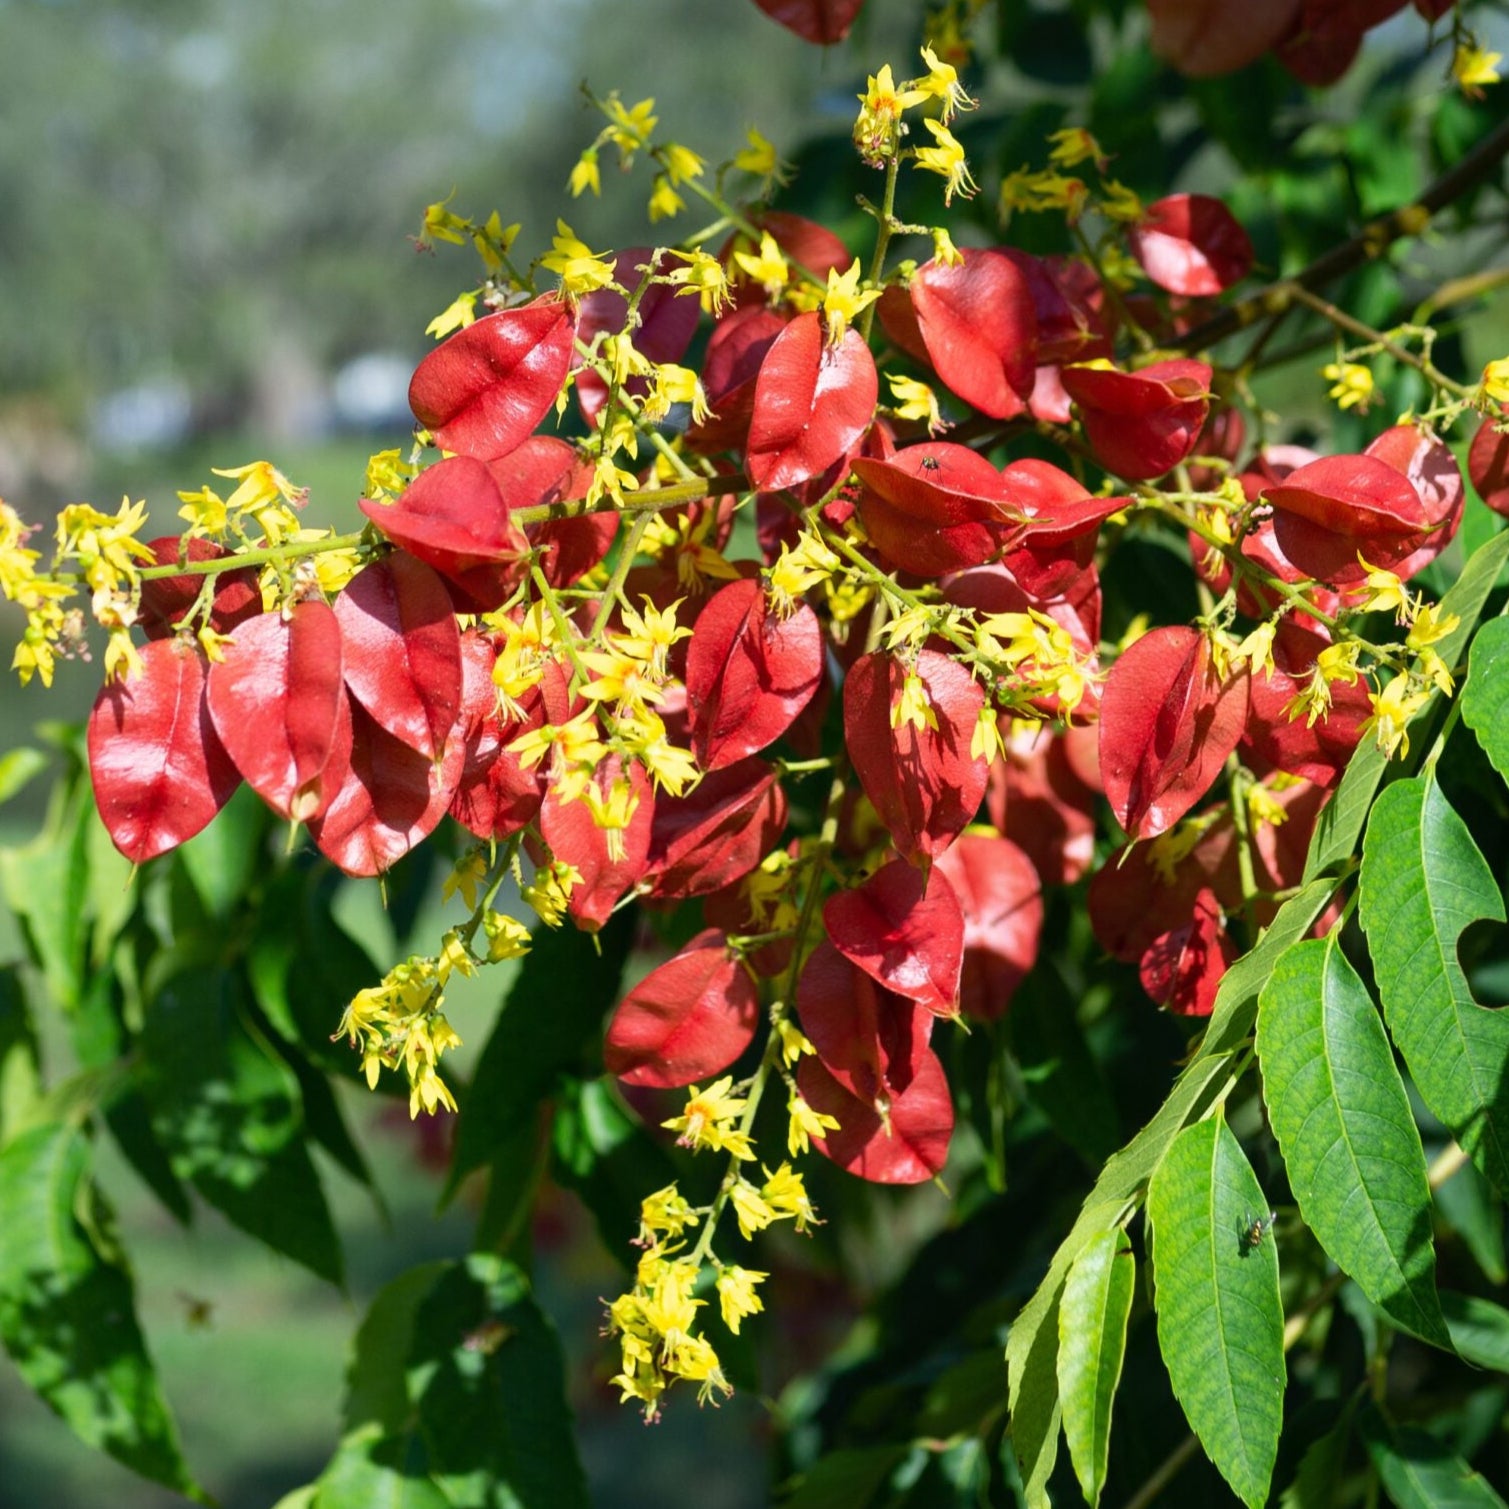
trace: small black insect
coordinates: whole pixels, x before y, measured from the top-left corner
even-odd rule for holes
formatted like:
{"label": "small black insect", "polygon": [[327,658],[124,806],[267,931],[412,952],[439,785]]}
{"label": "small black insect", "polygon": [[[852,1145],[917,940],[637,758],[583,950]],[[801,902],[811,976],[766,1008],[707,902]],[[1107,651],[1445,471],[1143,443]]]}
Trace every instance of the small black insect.
{"label": "small black insect", "polygon": [[1270,1211],[1266,1216],[1248,1214],[1244,1216],[1240,1234],[1239,1247],[1243,1256],[1259,1247],[1264,1237],[1271,1229],[1276,1219],[1276,1212]]}
{"label": "small black insect", "polygon": [[922,458],[921,463],[922,468],[927,471],[936,471],[941,469],[941,464],[936,457],[930,455]]}

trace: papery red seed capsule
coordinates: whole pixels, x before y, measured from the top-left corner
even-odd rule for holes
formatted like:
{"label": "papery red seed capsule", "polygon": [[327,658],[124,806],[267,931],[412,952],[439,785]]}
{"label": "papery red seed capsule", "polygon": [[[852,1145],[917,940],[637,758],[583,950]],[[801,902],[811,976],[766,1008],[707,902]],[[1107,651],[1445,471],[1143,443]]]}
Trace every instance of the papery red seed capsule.
{"label": "papery red seed capsule", "polygon": [[699,764],[709,771],[730,765],[764,748],[786,731],[816,690],[822,675],[822,630],[812,609],[803,603],[784,618],[771,609],[762,583],[752,579],[730,583],[713,595],[698,617],[687,649],[686,680],[694,748]]}
{"label": "papery red seed capsule", "polygon": [[934,873],[946,877],[959,902],[964,925],[962,966],[959,991],[961,1011],[974,1019],[993,1020],[1004,1014],[1015,991],[1036,961],[1043,919],[1042,884],[1029,858],[1014,842],[996,835],[967,832],[938,859]]}
{"label": "papery red seed capsule", "polygon": [[567,303],[547,297],[524,307],[496,312],[451,335],[421,361],[410,382],[409,401],[414,414],[444,450],[486,461],[505,455],[523,442],[551,409],[566,378],[574,352],[575,319]]}
{"label": "papery red seed capsule", "polygon": [[234,792],[240,778],[214,730],[204,696],[206,663],[200,647],[176,638],[151,641],[141,648],[141,668],[102,687],[95,700],[87,726],[88,758],[95,799],[103,823],[117,849],[136,865],[174,848],[203,829]]}
{"label": "papery red seed capsule", "polygon": [[604,1045],[604,1067],[628,1084],[671,1089],[717,1075],[734,1062],[751,1042],[760,1016],[758,993],[750,973],[729,948],[726,934],[717,929],[707,929],[693,937],[677,954],[644,977],[622,1000],[610,1021]]}
{"label": "papery red seed capsule", "polygon": [[451,600],[438,574],[422,562],[400,551],[364,567],[339,595],[333,607],[341,630],[344,678],[353,696],[386,731],[428,758],[438,758],[455,723],[461,700],[460,638]]}
{"label": "papery red seed capsule", "polygon": [[1150,838],[1170,828],[1207,791],[1243,732],[1249,704],[1249,679],[1246,667],[1224,679],[1215,669],[1204,634],[1193,628],[1173,626],[1153,630],[1131,645],[1111,668],[1101,701],[1100,762],[1106,793],[1118,820],[1133,838]]}
{"label": "papery red seed capsule", "polygon": [[237,626],[229,636],[220,662],[209,667],[206,702],[222,744],[247,782],[281,818],[308,822],[327,806],[343,778],[333,759],[344,701],[342,636],[334,611],[320,598],[293,604],[285,613],[262,614]]}
{"label": "papery red seed capsule", "polygon": [[[844,721],[848,751],[864,790],[885,824],[900,855],[918,865],[942,852],[974,818],[984,794],[987,771],[985,759],[972,757],[971,745],[985,693],[966,668],[945,654],[923,649],[911,671],[897,656],[876,652],[861,657],[850,670],[844,685]],[[911,674],[915,675],[937,726],[894,717]]]}
{"label": "papery red seed capsule", "polygon": [[1254,251],[1246,232],[1221,201],[1202,194],[1174,194],[1147,205],[1145,217],[1127,233],[1132,252],[1154,283],[1170,292],[1188,296],[1214,296],[1240,281],[1251,269]]}
{"label": "papery red seed capsule", "polygon": [[956,1016],[964,945],[964,917],[949,881],[935,869],[926,874],[901,860],[892,860],[857,887],[835,893],[824,905],[823,918],[830,940],[839,951],[889,991],[907,997],[940,1016]]}
{"label": "papery red seed capsule", "polygon": [[837,342],[830,342],[817,312],[800,314],[777,336],[764,357],[756,383],[744,465],[752,484],[762,492],[789,488],[819,476],[855,450],[873,420],[878,393],[878,377],[870,350],[858,332],[850,328]]}

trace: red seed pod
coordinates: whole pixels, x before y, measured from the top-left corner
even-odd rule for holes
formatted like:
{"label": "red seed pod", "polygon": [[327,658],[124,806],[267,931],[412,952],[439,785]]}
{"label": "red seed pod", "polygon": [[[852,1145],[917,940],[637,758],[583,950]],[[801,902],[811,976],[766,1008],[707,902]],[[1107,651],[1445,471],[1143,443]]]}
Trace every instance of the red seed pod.
{"label": "red seed pod", "polygon": [[728,947],[727,935],[715,928],[698,933],[671,959],[654,969],[625,996],[610,1021],[603,1049],[606,1069],[631,1085],[674,1089],[718,1074],[731,1065],[751,1042],[760,1016],[758,991],[748,970]]}
{"label": "red seed pod", "polygon": [[1221,979],[1238,953],[1225,928],[1222,910],[1210,889],[1202,889],[1195,896],[1193,914],[1187,923],[1157,937],[1140,960],[1139,975],[1144,988],[1154,1001],[1180,1016],[1205,1017],[1212,1013]]}
{"label": "red seed pod", "polygon": [[912,1000],[884,988],[824,938],[808,958],[798,982],[797,1008],[801,1026],[827,1070],[851,1093],[868,1105],[882,1104],[907,1089],[926,1050],[936,1015]]}
{"label": "red seed pod", "polygon": [[1431,430],[1402,423],[1383,432],[1367,446],[1364,454],[1383,461],[1405,476],[1416,490],[1428,527],[1417,549],[1391,568],[1401,580],[1408,580],[1430,563],[1450,544],[1460,526],[1467,490],[1458,464],[1451,450]]}
{"label": "red seed pod", "polygon": [[106,829],[117,849],[136,865],[176,847],[203,829],[230,797],[241,780],[213,727],[205,699],[206,659],[198,646],[176,638],[151,641],[141,648],[141,668],[100,688],[87,725],[87,751],[96,804]]}
{"label": "red seed pod", "polygon": [[1087,725],[1068,734],[1022,733],[1008,736],[1006,756],[992,764],[985,808],[998,831],[1023,850],[1045,886],[1071,884],[1087,871],[1093,859],[1097,786],[1089,786],[1075,766],[1072,752],[1079,743],[1088,743],[1093,754],[1098,731]]}
{"label": "red seed pod", "polygon": [[717,891],[748,874],[777,843],[786,823],[787,801],[775,766],[754,756],[706,774],[684,797],[672,798],[662,794],[657,798],[646,878],[655,897],[676,898],[704,895]]}
{"label": "red seed pod", "polygon": [[978,1020],[992,1020],[1004,1014],[1014,993],[1036,961],[1043,920],[1042,884],[1030,859],[1014,842],[996,835],[967,832],[938,859],[933,875],[946,877],[959,902],[963,919],[963,955],[959,994],[962,1013]]}
{"label": "red seed pod", "polygon": [[823,906],[823,919],[830,940],[840,953],[892,993],[906,997],[939,1016],[957,1016],[965,931],[964,916],[949,881],[935,869],[926,873],[898,859],[888,862],[859,886],[833,894]]}
{"label": "red seed pod", "polygon": [[1216,671],[1205,635],[1192,627],[1172,626],[1153,630],[1131,645],[1111,668],[1101,701],[1100,762],[1106,793],[1117,819],[1132,838],[1148,839],[1167,830],[1204,795],[1241,737],[1249,706],[1249,677],[1246,667],[1224,680]]}
{"label": "red seed pod", "polygon": [[812,310],[792,320],[767,350],[757,378],[744,467],[754,487],[764,492],[792,487],[823,474],[856,449],[873,420],[878,393],[878,379],[871,351],[857,331],[848,329],[836,344],[829,341],[818,313]]}
{"label": "red seed pod", "polygon": [[717,254],[725,266],[730,290],[738,308],[767,303],[773,298],[772,293],[746,273],[735,259],[735,252],[756,252],[762,235],[768,233],[786,258],[811,274],[820,286],[830,270],[843,271],[852,264],[853,254],[839,237],[822,225],[800,215],[784,211],[768,210],[752,218],[754,227],[759,234],[752,238],[742,232],[731,235]]}
{"label": "red seed pod", "polygon": [[487,465],[468,456],[453,456],[423,470],[396,501],[386,505],[363,499],[359,507],[386,537],[443,575],[466,598],[465,611],[490,611],[500,606],[513,590],[529,541],[511,518],[509,505]]}
{"label": "red seed pod", "polygon": [[1299,570],[1339,589],[1363,582],[1366,572],[1359,555],[1372,566],[1390,569],[1421,549],[1432,524],[1418,491],[1406,473],[1373,454],[1331,456],[1300,466],[1261,496],[1274,510],[1274,539],[1283,556]]}
{"label": "red seed pod", "polygon": [[788,316],[756,303],[732,311],[717,322],[709,338],[701,378],[712,417],[693,424],[687,431],[686,442],[692,449],[706,453],[728,450],[742,451],[746,444],[759,370],[766,354],[788,322]]}
{"label": "red seed pod", "polygon": [[349,875],[379,875],[432,832],[446,812],[459,779],[464,760],[464,743],[460,738],[447,740],[443,760],[434,761],[390,735],[357,703],[348,697],[350,744],[343,750],[338,743],[330,767],[342,776],[325,810],[308,824],[318,850]]}
{"label": "red seed pod", "polygon": [[1171,293],[1188,296],[1217,295],[1246,276],[1253,264],[1253,248],[1246,232],[1222,202],[1202,194],[1174,194],[1150,204],[1143,219],[1127,233],[1131,251],[1153,282]]}
{"label": "red seed pod", "polygon": [[981,564],[996,557],[1018,531],[1023,517],[999,471],[987,459],[967,447],[945,442],[928,442],[903,449],[888,459],[857,459],[852,466],[863,484],[856,506],[868,537],[888,562],[917,576],[934,577]]}
{"label": "red seed pod", "polygon": [[1207,416],[1212,369],[1205,363],[1182,358],[1154,364],[1131,373],[1089,366],[1065,366],[1060,374],[1064,387],[1079,409],[1085,434],[1098,462],[1112,473],[1130,480],[1146,480],[1161,476],[1193,453]]}
{"label": "red seed pod", "polygon": [[[486,465],[509,511],[582,499],[588,495],[593,468],[572,445],[555,437],[534,435],[505,456]],[[538,564],[552,587],[571,586],[604,558],[618,529],[617,514],[608,512],[547,520],[525,526],[523,533],[528,545],[540,552]],[[513,584],[512,572],[501,579]]]}
{"label": "red seed pod", "polygon": [[871,1182],[891,1184],[917,1184],[935,1177],[945,1165],[954,1121],[952,1100],[942,1064],[933,1052],[924,1051],[908,1088],[879,1108],[852,1095],[816,1058],[804,1057],[797,1074],[799,1092],[814,1111],[835,1118],[840,1126],[825,1138],[812,1138],[814,1148],[847,1171]]}
{"label": "red seed pod", "polygon": [[409,388],[410,409],[442,449],[485,462],[507,454],[524,441],[554,405],[574,356],[575,320],[568,303],[547,297],[526,306],[490,314],[447,338],[418,365]]}
{"label": "red seed pod", "polygon": [[1152,23],[1151,43],[1154,51],[1183,73],[1196,77],[1209,77],[1229,73],[1252,62],[1283,38],[1299,15],[1301,0],[1269,0],[1258,6],[1247,0],[1146,0]]}
{"label": "red seed pod", "polygon": [[865,0],[754,0],[759,9],[806,41],[820,45],[830,45],[844,41],[855,19]]}
{"label": "red seed pod", "polygon": [[823,650],[821,625],[812,609],[803,603],[784,619],[770,609],[762,582],[750,579],[730,583],[714,594],[695,621],[695,631],[688,645],[685,677],[695,755],[706,771],[730,765],[766,747],[786,730],[814,694],[821,678]]}
{"label": "red seed pod", "polygon": [[1469,476],[1482,501],[1496,513],[1509,518],[1509,434],[1501,433],[1495,426],[1504,422],[1502,417],[1489,416],[1483,420],[1474,436],[1468,455]]}
{"label": "red seed pod", "polygon": [[450,597],[438,574],[421,561],[400,551],[364,567],[338,595],[333,608],[341,631],[344,677],[351,694],[388,733],[430,759],[439,759],[460,710],[462,676],[459,632]]}
{"label": "red seed pod", "polygon": [[850,670],[844,685],[844,720],[847,746],[861,785],[889,831],[898,852],[912,864],[921,864],[943,852],[978,812],[986,785],[987,762],[971,755],[971,744],[985,694],[966,668],[945,654],[925,649],[918,654],[914,670],[936,726],[892,717],[901,704],[909,673],[899,657],[877,652],[860,657]]}
{"label": "red seed pod", "polygon": [[[149,639],[169,637],[197,600],[205,579],[200,575],[187,574],[142,581],[137,623]],[[209,618],[211,629],[220,634],[229,634],[237,625],[263,613],[257,568],[249,567],[222,572],[217,578]],[[184,561],[199,562],[228,558],[231,553],[222,547],[198,536],[165,536],[146,543],[158,566],[171,565]]]}
{"label": "red seed pod", "polygon": [[932,367],[951,390],[978,411],[993,418],[1011,418],[1023,412],[1036,380],[1037,315],[1028,280],[1012,258],[999,251],[968,249],[957,264],[932,260],[917,270],[908,287],[919,333]]}
{"label": "red seed pod", "polygon": [[277,814],[292,821],[309,821],[325,809],[345,775],[334,755],[340,718],[344,715],[343,646],[337,616],[323,600],[313,599],[295,604],[285,613],[263,614],[236,627],[223,649],[223,659],[209,668],[206,700],[220,740],[243,777]]}

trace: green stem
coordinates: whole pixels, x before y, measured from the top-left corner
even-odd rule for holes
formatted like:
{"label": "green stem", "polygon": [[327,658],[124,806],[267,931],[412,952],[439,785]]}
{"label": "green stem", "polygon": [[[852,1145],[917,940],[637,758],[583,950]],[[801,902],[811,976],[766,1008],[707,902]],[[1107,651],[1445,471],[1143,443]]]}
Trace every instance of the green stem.
{"label": "green stem", "polygon": [[603,595],[593,622],[589,638],[593,642],[599,641],[617,603],[621,597],[624,585],[651,517],[647,512],[635,518],[623,543],[611,577]]}

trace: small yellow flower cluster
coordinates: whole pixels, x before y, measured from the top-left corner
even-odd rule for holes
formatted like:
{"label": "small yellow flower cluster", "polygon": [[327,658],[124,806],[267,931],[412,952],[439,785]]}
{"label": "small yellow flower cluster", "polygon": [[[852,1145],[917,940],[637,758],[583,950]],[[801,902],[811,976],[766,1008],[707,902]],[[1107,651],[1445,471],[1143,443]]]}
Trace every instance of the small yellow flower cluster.
{"label": "small yellow flower cluster", "polygon": [[521,227],[517,222],[505,228],[496,209],[492,212],[485,223],[478,223],[452,212],[449,207],[456,193],[454,189],[446,199],[427,205],[417,246],[427,250],[436,240],[461,245],[471,241],[489,274],[500,272]]}
{"label": "small yellow flower cluster", "polygon": [[1000,689],[1011,701],[1023,705],[1045,695],[1056,696],[1066,719],[1077,709],[1086,694],[1092,673],[1085,658],[1077,651],[1069,630],[1036,608],[1027,611],[993,614],[980,619],[975,629],[975,650],[981,664],[999,676],[1003,671],[1007,682]]}
{"label": "small yellow flower cluster", "polygon": [[[141,666],[140,657],[130,638],[130,627],[137,620],[140,596],[139,562],[154,560],[151,552],[136,536],[146,521],[146,503],[123,500],[115,516],[106,515],[85,504],[69,505],[62,510],[57,521],[55,570],[65,562],[76,562],[91,592],[91,611],[96,621],[109,632],[109,642],[103,659],[107,682]],[[38,619],[51,624],[54,615],[46,604]],[[65,622],[63,633],[66,642],[69,633]]]}
{"label": "small yellow flower cluster", "polygon": [[1470,37],[1458,43],[1454,53],[1451,74],[1463,95],[1472,100],[1482,99],[1484,89],[1500,82],[1498,67],[1502,60],[1502,54],[1483,49]]}
{"label": "small yellow flower cluster", "polygon": [[[902,119],[904,112],[934,98],[941,102],[940,119],[924,121],[935,140],[935,147],[918,150],[918,164],[949,178],[949,196],[969,181],[961,147],[946,128],[955,113],[975,107],[960,83],[955,66],[941,60],[929,46],[920,51],[929,73],[897,87],[889,63],[869,78],[853,131],[853,140],[863,162],[879,169],[897,155],[906,129]],[[923,160],[923,153],[939,154],[937,164]]]}
{"label": "small yellow flower cluster", "polygon": [[580,871],[574,866],[561,861],[554,861],[550,865],[539,867],[529,882],[520,888],[521,899],[532,908],[546,925],[559,928],[566,915],[571,893],[582,878]]}
{"label": "small yellow flower cluster", "polygon": [[67,653],[69,638],[78,638],[70,626],[82,617],[77,610],[65,610],[63,603],[74,593],[70,584],[37,572],[36,565],[41,553],[25,546],[32,531],[11,506],[0,500],[0,592],[27,612],[27,624],[13,654],[12,669],[16,670],[24,687],[36,674],[48,688],[52,684],[57,653]]}
{"label": "small yellow flower cluster", "polygon": [[1333,384],[1327,394],[1343,411],[1353,408],[1364,414],[1375,396],[1374,380],[1370,368],[1354,362],[1342,361],[1327,364],[1321,371],[1321,375]]}
{"label": "small yellow flower cluster", "polygon": [[360,991],[346,1009],[333,1040],[344,1036],[362,1052],[362,1066],[370,1089],[375,1087],[381,1068],[404,1069],[410,1084],[410,1115],[414,1118],[421,1108],[432,1114],[440,1105],[455,1111],[455,1100],[436,1069],[442,1053],[460,1045],[460,1039],[441,1012],[444,982],[452,971],[472,974],[475,964],[456,932],[448,934],[436,958],[413,956],[393,968],[377,986]]}
{"label": "small yellow flower cluster", "polygon": [[766,574],[770,603],[779,618],[789,617],[796,609],[804,595],[812,588],[830,581],[834,574],[842,569],[842,560],[816,534],[808,530],[800,534],[795,546],[782,545],[779,557]]}

